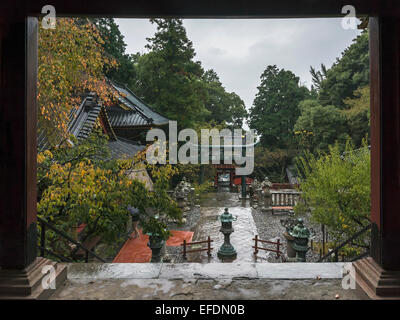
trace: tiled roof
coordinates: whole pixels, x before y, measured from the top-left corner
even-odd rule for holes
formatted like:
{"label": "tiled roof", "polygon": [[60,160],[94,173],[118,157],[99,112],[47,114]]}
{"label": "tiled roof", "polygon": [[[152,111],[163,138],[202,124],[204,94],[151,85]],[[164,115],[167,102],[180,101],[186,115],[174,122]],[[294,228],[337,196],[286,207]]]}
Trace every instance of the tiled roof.
{"label": "tiled roof", "polygon": [[133,143],[135,142],[118,137],[117,140],[113,141],[109,141],[109,146],[111,153],[112,158],[117,159],[122,159],[133,158],[138,152],[143,150],[146,147]]}
{"label": "tiled roof", "polygon": [[[90,94],[84,98],[81,104],[78,109],[72,108],[68,116],[69,122],[68,127],[68,131],[73,134],[80,139],[85,138],[89,135],[93,128],[95,122],[98,116],[102,106],[95,104],[95,97]],[[42,151],[50,147],[48,136],[53,134],[57,135],[60,142],[64,139],[58,134],[56,129],[45,129],[41,128],[39,123],[38,129],[37,142],[39,151]]]}
{"label": "tiled roof", "polygon": [[98,117],[101,110],[101,105],[97,104],[93,96],[88,96],[84,98],[82,103],[76,112],[72,112],[70,115],[70,122],[68,128],[69,132],[79,139],[83,139],[87,138],[92,131],[94,125]]}
{"label": "tiled roof", "polygon": [[104,106],[97,104],[96,99],[92,96],[87,96],[77,110],[72,110],[69,116],[70,121],[68,129],[73,135],[79,139],[84,139],[88,137],[92,131],[95,123],[98,117],[102,117],[103,125],[107,128],[107,132],[110,137],[108,143],[111,153],[111,157],[115,159],[127,158],[131,158],[146,147],[141,146],[134,142],[121,138],[116,137],[112,129],[112,123],[110,123],[109,114]]}
{"label": "tiled roof", "polygon": [[147,126],[153,123],[147,118],[146,118],[140,113],[135,110],[129,109],[131,110],[125,110],[119,107],[107,107],[106,110],[110,123],[112,127],[124,127]]}
{"label": "tiled roof", "polygon": [[157,125],[163,125],[168,124],[169,119],[165,117],[153,110],[147,105],[138,97],[126,86],[115,83],[116,82],[109,81],[112,87],[119,93],[118,98],[119,102],[130,109],[136,111],[143,116],[144,119],[147,119],[148,124]]}

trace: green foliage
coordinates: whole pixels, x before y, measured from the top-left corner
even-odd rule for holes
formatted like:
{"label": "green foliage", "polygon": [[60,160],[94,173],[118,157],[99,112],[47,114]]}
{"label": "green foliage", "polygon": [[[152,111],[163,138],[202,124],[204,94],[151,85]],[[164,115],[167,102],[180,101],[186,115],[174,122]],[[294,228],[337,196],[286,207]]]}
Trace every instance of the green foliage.
{"label": "green foliage", "polygon": [[175,166],[178,172],[175,176],[174,174],[172,181],[171,179],[173,189],[184,177],[189,183],[191,183],[192,184],[199,181],[200,169],[201,164],[177,164]]}
{"label": "green foliage", "polygon": [[38,106],[38,124],[39,132],[45,135],[49,144],[54,145],[64,138],[68,137],[68,116],[71,109],[78,107],[82,101],[82,95],[88,92],[95,92],[106,106],[111,102],[109,89],[105,82],[103,71],[114,67],[116,63],[114,59],[106,55],[102,46],[103,41],[97,29],[86,19],[81,19],[59,18],[55,29],[49,29],[39,28],[38,51],[38,92],[37,96]]}
{"label": "green foliage", "polygon": [[310,67],[310,71],[312,78],[313,86],[318,92],[321,88],[321,82],[326,78],[327,70],[325,65],[323,64],[321,64],[321,71],[316,70],[316,69],[311,66]]}
{"label": "green foliage", "polygon": [[301,216],[307,214],[309,211],[309,209],[307,205],[302,202],[298,202],[298,204],[293,208],[296,216]]}
{"label": "green foliage", "polygon": [[[100,129],[94,132],[87,140],[78,141],[72,136],[73,146],[65,144],[38,154],[38,215],[47,220],[66,233],[72,233],[80,223],[86,224],[85,232],[86,238],[97,235],[106,243],[114,243],[126,229],[126,225],[130,218],[127,208],[128,204],[135,206],[142,212],[140,219],[143,229],[157,231],[166,227],[160,222],[154,221],[154,215],[165,216],[180,219],[181,213],[176,204],[168,195],[169,179],[176,171],[168,165],[161,167],[150,167],[154,181],[154,192],[147,190],[141,181],[128,178],[128,173],[143,159],[115,160],[110,159],[107,143],[107,137],[103,135]],[[54,252],[64,255],[69,255],[70,249],[64,241],[58,241],[59,237],[49,232],[49,245]],[[169,231],[165,230],[161,235],[165,236]]]}
{"label": "green foliage", "polygon": [[195,53],[192,43],[187,37],[185,29],[180,19],[151,19],[150,22],[157,25],[157,31],[154,37],[146,39],[150,42],[145,47],[151,51],[142,55],[138,53],[133,55],[126,54],[124,38],[113,18],[101,18],[99,19],[92,19],[103,39],[102,45],[108,56],[115,58],[119,64],[103,71],[109,78],[128,85],[139,96],[158,111],[172,120],[177,120],[180,128],[191,127],[206,122],[214,121],[219,124],[226,123],[231,126],[241,128],[244,119],[247,115],[244,103],[236,93],[226,91],[214,70],[204,71],[200,62],[194,61]]}
{"label": "green foliage", "polygon": [[346,107],[342,112],[346,118],[348,127],[348,131],[353,141],[356,146],[360,146],[364,137],[369,134],[370,124],[370,93],[369,86],[357,89],[354,93],[355,98],[348,98],[344,100]]}
{"label": "green foliage", "polygon": [[99,32],[103,41],[102,45],[106,53],[117,61],[118,65],[111,67],[113,68],[103,69],[106,76],[120,83],[130,84],[131,80],[136,78],[136,72],[135,65],[138,55],[130,55],[125,52],[126,48],[126,44],[124,41],[124,37],[120,31],[118,26],[113,18],[94,18],[92,20]]}
{"label": "green foliage", "polygon": [[200,195],[210,192],[214,191],[214,182],[212,181],[205,181],[204,183],[200,184],[198,182],[194,182],[193,185],[193,186],[195,190],[195,194],[199,194]]}
{"label": "green foliage", "polygon": [[368,31],[365,31],[355,39],[353,44],[344,51],[341,58],[338,58],[334,65],[326,72],[326,78],[320,82],[319,100],[322,105],[333,105],[341,109],[345,108],[344,98],[354,98],[353,92],[361,87],[367,86],[369,83],[369,52]]}
{"label": "green foliage", "polygon": [[276,182],[286,182],[286,174],[285,169],[290,162],[294,155],[294,151],[289,150],[285,149],[279,149],[271,150],[267,148],[260,146],[256,146],[254,150],[254,161],[255,159],[253,176],[260,181],[264,180],[265,177],[268,177],[271,181]]}
{"label": "green foliage", "polygon": [[220,81],[218,76],[214,70],[210,69],[203,74],[203,79],[207,92],[207,98],[205,105],[210,114],[204,120],[208,122],[213,121],[217,123],[223,123],[225,122],[229,124],[234,128],[242,128],[243,121],[247,116],[247,112],[243,100],[236,94],[234,92],[230,93],[226,92]]}
{"label": "green foliage", "polygon": [[349,141],[346,145],[345,152],[341,153],[338,143],[328,148],[330,153],[322,154],[318,157],[309,153],[305,156],[299,159],[297,164],[299,172],[303,172],[303,178],[301,179],[300,188],[302,192],[302,197],[311,211],[312,219],[316,222],[323,224],[327,226],[332,237],[337,241],[344,240],[352,235],[369,223],[370,213],[370,152],[364,140],[362,149],[355,150]]}
{"label": "green foliage", "polygon": [[302,111],[300,116],[297,120],[294,127],[294,133],[299,142],[299,146],[314,153],[322,151],[328,151],[328,147],[338,141],[343,147],[348,137],[346,125],[346,119],[339,109],[333,106],[320,106],[316,100],[307,100],[300,103]]}
{"label": "green foliage", "polygon": [[258,88],[258,92],[254,101],[253,106],[250,110],[250,119],[249,124],[251,128],[256,130],[261,136],[261,144],[266,147],[273,149],[278,148],[286,148],[293,145],[293,127],[300,114],[299,102],[305,99],[309,96],[308,88],[300,86],[299,79],[291,71],[287,71],[283,69],[279,70],[276,66],[269,65],[261,76],[261,83]]}
{"label": "green foliage", "polygon": [[205,106],[204,102],[208,96],[201,78],[204,72],[201,66],[200,62],[193,61],[195,54],[192,43],[187,37],[185,29],[180,19],[151,19],[150,22],[157,25],[157,30],[154,37],[146,39],[150,42],[145,46],[151,51],[139,57],[137,63],[137,76],[138,74],[137,90],[138,94],[149,104],[153,106],[157,111],[163,114],[170,119],[177,120],[179,128],[192,127],[195,122],[203,121],[209,113]]}

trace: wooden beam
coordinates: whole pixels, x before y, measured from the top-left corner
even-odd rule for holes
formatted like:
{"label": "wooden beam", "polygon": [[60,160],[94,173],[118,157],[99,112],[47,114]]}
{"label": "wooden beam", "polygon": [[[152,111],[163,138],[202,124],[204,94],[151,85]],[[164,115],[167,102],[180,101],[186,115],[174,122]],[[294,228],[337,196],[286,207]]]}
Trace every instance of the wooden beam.
{"label": "wooden beam", "polygon": [[377,15],[394,16],[399,14],[400,10],[397,0],[308,0],[230,0],[204,0],[200,1],[172,0],[167,1],[159,0],[148,1],[140,0],[115,0],[111,2],[107,0],[90,0],[82,1],[72,0],[68,1],[60,0],[52,0],[49,4],[48,0],[24,1],[1,1],[0,6],[0,12],[14,13],[18,11],[26,15],[42,16],[41,11],[43,6],[50,4],[54,6],[58,16],[100,16],[133,18],[162,17],[207,18],[293,18],[316,17],[337,17],[344,16],[341,12],[342,7],[349,4],[355,7],[358,15]]}

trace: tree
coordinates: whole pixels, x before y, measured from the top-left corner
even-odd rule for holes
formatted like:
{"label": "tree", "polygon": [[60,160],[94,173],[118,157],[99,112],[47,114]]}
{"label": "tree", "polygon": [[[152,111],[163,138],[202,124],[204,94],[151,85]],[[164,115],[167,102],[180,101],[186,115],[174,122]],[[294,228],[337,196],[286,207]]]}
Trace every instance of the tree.
{"label": "tree", "polygon": [[209,114],[206,118],[206,122],[214,121],[218,123],[222,123],[225,122],[234,128],[242,128],[243,121],[247,116],[247,112],[243,100],[236,94],[234,92],[228,93],[222,85],[218,76],[214,70],[211,69],[206,71],[202,77],[208,94],[206,99],[205,106],[209,112]]}
{"label": "tree", "polygon": [[361,146],[362,139],[369,135],[370,123],[370,90],[368,86],[361,88],[357,89],[354,93],[355,98],[346,98],[344,101],[346,108],[342,110],[343,113],[346,118],[348,126],[349,135],[350,135],[355,146]]}
{"label": "tree", "polygon": [[346,120],[340,110],[333,106],[320,106],[316,100],[306,100],[300,103],[302,111],[294,126],[294,134],[298,137],[300,146],[305,150],[308,150],[314,153],[322,151],[328,151],[328,147],[338,141],[343,147],[348,137],[347,133]]}
{"label": "tree", "polygon": [[[59,229],[69,234],[80,224],[86,224],[85,233],[87,238],[97,235],[101,237],[103,242],[110,244],[116,241],[126,229],[126,225],[130,218],[127,209],[128,204],[138,207],[141,213],[140,222],[145,232],[157,232],[165,238],[169,233],[164,223],[154,216],[174,218],[180,220],[181,213],[176,204],[167,194],[169,179],[177,172],[169,165],[159,167],[149,166],[155,181],[154,186],[154,192],[148,191],[142,182],[128,178],[128,173],[145,157],[141,153],[136,159],[120,160],[111,160],[106,137],[98,127],[86,140],[78,141],[71,135],[74,145],[63,144],[38,154],[38,216],[49,221]],[[48,243],[53,252],[66,256],[71,255],[71,249],[66,242],[60,241],[57,235],[49,230]],[[143,214],[152,207],[154,214]]]}
{"label": "tree", "polygon": [[349,140],[343,154],[338,145],[331,146],[328,153],[315,156],[309,153],[305,156],[300,158],[297,164],[299,172],[303,172],[304,176],[300,180],[300,188],[302,192],[302,197],[311,211],[311,216],[313,221],[326,225],[332,238],[336,241],[342,241],[360,230],[370,222],[370,154],[365,140],[362,149],[355,150]]}
{"label": "tree", "polygon": [[265,177],[268,177],[271,181],[276,182],[286,182],[286,173],[285,169],[289,164],[291,160],[295,156],[294,150],[280,149],[269,150],[269,149],[262,146],[256,146],[254,150],[254,171],[252,176],[256,178],[260,181],[264,180]]}
{"label": "tree", "polygon": [[96,18],[92,20],[99,32],[103,41],[102,45],[106,54],[116,60],[118,64],[111,68],[106,68],[104,72],[106,76],[118,82],[130,85],[134,84],[137,76],[136,74],[135,63],[138,58],[139,54],[130,55],[126,53],[126,44],[124,41],[124,37],[120,31],[118,26],[113,18]]}
{"label": "tree", "polygon": [[300,86],[299,79],[290,71],[282,69],[278,69],[276,65],[269,65],[261,76],[261,83],[258,88],[258,92],[250,110],[250,128],[256,130],[261,136],[261,144],[271,149],[278,148],[286,148],[293,145],[293,127],[300,114],[299,102],[309,96],[308,88]]}
{"label": "tree", "polygon": [[111,102],[111,93],[105,81],[103,71],[116,65],[116,61],[106,56],[102,46],[103,42],[96,27],[87,20],[81,20],[79,24],[72,18],[58,18],[56,29],[48,29],[40,28],[39,33],[38,60],[38,103],[39,109],[38,116],[39,130],[44,132],[51,144],[56,144],[63,138],[68,136],[67,126],[68,122],[68,115],[72,108],[78,108],[81,102],[81,95],[90,92],[96,92],[106,105]]}
{"label": "tree", "polygon": [[345,108],[344,98],[354,98],[353,92],[361,87],[369,85],[369,50],[368,31],[365,31],[355,39],[352,45],[345,50],[342,55],[326,73],[326,78],[322,80],[320,85],[319,100],[322,105],[333,105],[341,109]]}
{"label": "tree", "polygon": [[151,19],[150,22],[157,25],[157,30],[154,37],[146,39],[150,42],[145,46],[151,51],[139,57],[137,65],[138,79],[137,93],[148,103],[153,106],[155,110],[163,114],[173,120],[177,120],[179,128],[191,127],[194,123],[203,121],[209,113],[204,104],[207,94],[201,78],[204,72],[201,66],[200,62],[193,61],[195,54],[192,43],[187,37],[185,29],[180,19]]}
{"label": "tree", "polygon": [[325,65],[321,63],[321,71],[318,71],[311,66],[310,67],[310,71],[314,88],[318,91],[321,89],[321,82],[325,79],[327,74],[327,70]]}

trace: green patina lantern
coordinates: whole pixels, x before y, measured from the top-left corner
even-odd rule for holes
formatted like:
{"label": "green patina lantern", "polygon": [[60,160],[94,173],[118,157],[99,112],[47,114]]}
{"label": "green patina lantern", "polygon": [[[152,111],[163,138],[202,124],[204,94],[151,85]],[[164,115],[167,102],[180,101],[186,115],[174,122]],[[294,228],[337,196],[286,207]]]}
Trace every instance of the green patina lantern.
{"label": "green patina lantern", "polygon": [[306,260],[306,253],[308,250],[308,242],[311,234],[310,230],[306,227],[304,225],[303,221],[300,217],[297,221],[297,223],[289,234],[294,238],[294,242],[293,247],[296,252],[296,260],[299,262],[305,262]]}
{"label": "green patina lantern", "polygon": [[234,230],[232,226],[232,222],[237,220],[237,217],[233,217],[228,211],[228,207],[227,209],[226,207],[224,213],[219,216],[219,220],[221,220],[221,225],[220,232],[224,234],[224,242],[220,248],[217,255],[222,260],[232,260],[236,258],[237,254],[236,250],[234,248],[230,242],[230,236],[233,231],[234,233]]}

